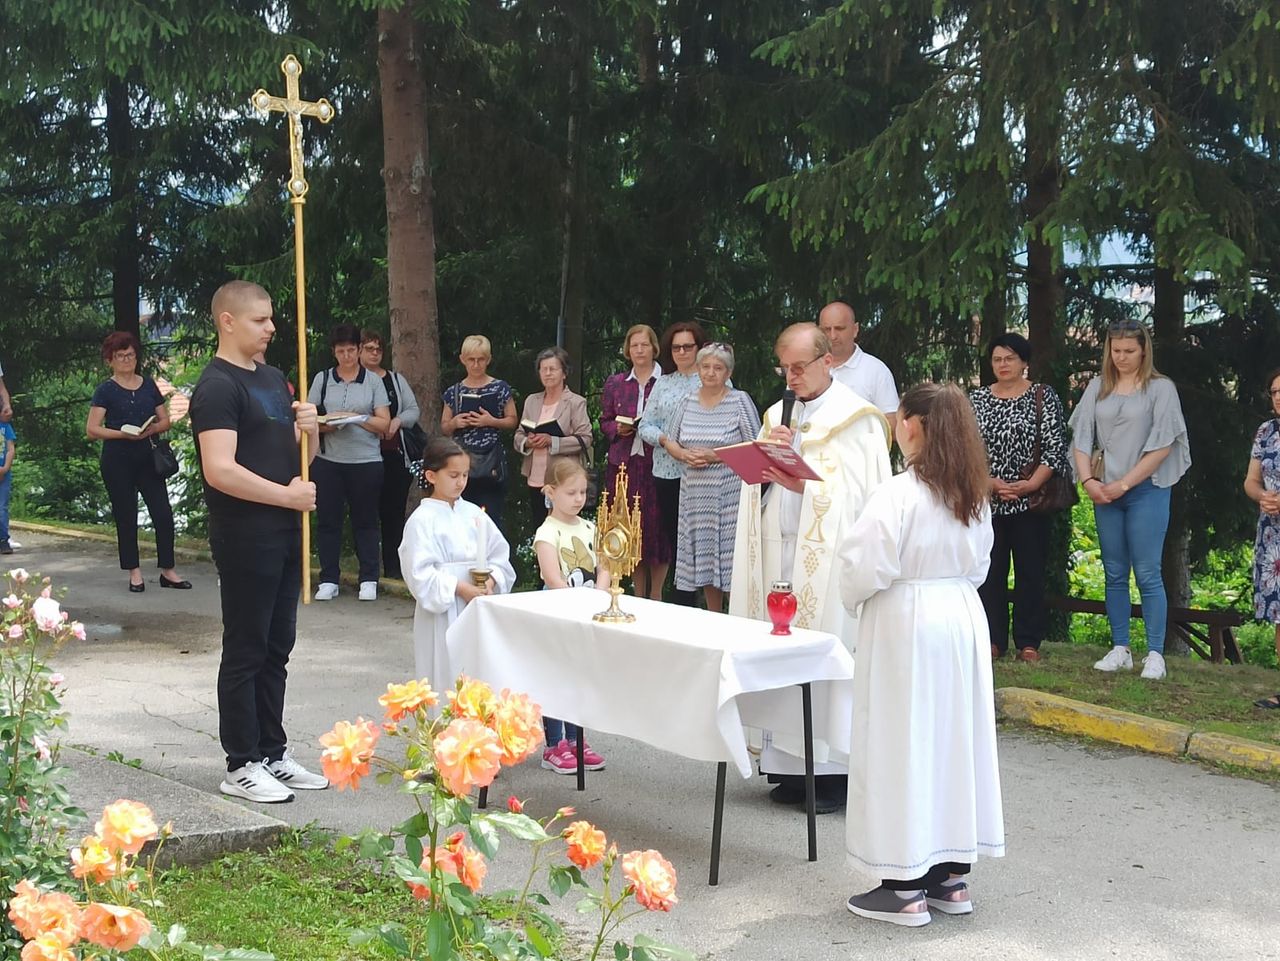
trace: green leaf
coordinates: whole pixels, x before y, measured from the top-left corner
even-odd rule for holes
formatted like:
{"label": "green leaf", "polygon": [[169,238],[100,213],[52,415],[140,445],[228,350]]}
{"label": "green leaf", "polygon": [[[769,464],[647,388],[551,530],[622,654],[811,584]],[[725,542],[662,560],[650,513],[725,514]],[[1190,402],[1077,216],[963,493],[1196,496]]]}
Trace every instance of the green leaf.
{"label": "green leaf", "polygon": [[421,838],[414,835],[407,835],[404,842],[406,855],[409,860],[416,864],[421,864],[423,858],[424,848]]}
{"label": "green leaf", "polygon": [[495,829],[485,819],[477,819],[470,824],[469,833],[475,847],[488,859],[493,859],[497,854],[499,846],[499,838]]}
{"label": "green leaf", "polygon": [[496,812],[485,816],[486,820],[501,827],[514,837],[521,840],[532,841],[548,840],[549,836],[541,825],[526,815],[507,812]]}
{"label": "green leaf", "polygon": [[668,958],[674,961],[698,961],[693,953],[681,948],[660,942],[647,935],[638,934],[635,938],[636,951],[644,950],[651,958]]}
{"label": "green leaf", "polygon": [[173,924],[170,928],[167,935],[167,942],[169,946],[175,947],[185,941],[187,937],[187,930],[180,924]]}
{"label": "green leaf", "polygon": [[546,958],[551,956],[554,950],[552,945],[539,928],[531,923],[526,923],[524,930],[530,944],[534,947],[541,957]]}
{"label": "green leaf", "polygon": [[627,961],[631,953],[629,948],[622,940],[614,943],[614,954],[616,961]]}
{"label": "green leaf", "polygon": [[432,961],[450,961],[456,956],[452,942],[452,933],[448,916],[443,911],[435,911],[430,914],[427,925],[427,941],[428,955]]}

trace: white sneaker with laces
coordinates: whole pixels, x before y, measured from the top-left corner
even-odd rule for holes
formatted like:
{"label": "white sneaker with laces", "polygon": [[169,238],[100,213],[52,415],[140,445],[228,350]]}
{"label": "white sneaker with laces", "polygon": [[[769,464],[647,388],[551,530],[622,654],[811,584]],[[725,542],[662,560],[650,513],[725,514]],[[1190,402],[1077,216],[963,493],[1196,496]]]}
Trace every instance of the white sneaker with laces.
{"label": "white sneaker with laces", "polygon": [[358,599],[361,601],[372,601],[377,599],[377,595],[378,581],[361,581],[359,587],[359,592]]}
{"label": "white sneaker with laces", "polygon": [[1143,661],[1143,668],[1140,676],[1145,679],[1164,679],[1167,674],[1165,659],[1161,653],[1152,651],[1147,654]]}
{"label": "white sneaker with laces", "polygon": [[1094,663],[1094,669],[1105,672],[1116,672],[1120,670],[1132,670],[1133,665],[1131,653],[1129,647],[1115,646],[1103,658]]}
{"label": "white sneaker with laces", "polygon": [[264,762],[266,769],[279,783],[293,789],[310,790],[322,790],[329,787],[329,781],[323,776],[308,770],[298,762],[286,751],[280,760]]}
{"label": "white sneaker with laces", "polygon": [[327,601],[337,598],[339,591],[339,587],[337,583],[323,582],[319,584],[313,599],[317,601]]}
{"label": "white sneaker with laces", "polygon": [[260,803],[286,803],[294,800],[294,794],[271,774],[265,766],[264,762],[250,762],[235,770],[228,772],[219,787],[222,794]]}

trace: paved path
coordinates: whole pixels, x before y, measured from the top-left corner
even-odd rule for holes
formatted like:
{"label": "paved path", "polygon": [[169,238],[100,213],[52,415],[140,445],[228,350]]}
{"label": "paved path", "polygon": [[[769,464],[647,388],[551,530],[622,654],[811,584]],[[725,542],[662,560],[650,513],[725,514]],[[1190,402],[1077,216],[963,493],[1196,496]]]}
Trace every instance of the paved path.
{"label": "paved path", "polygon": [[[535,813],[572,803],[623,847],[656,847],[676,864],[682,904],[669,917],[648,917],[645,929],[711,958],[756,961],[898,957],[937,959],[1280,959],[1280,916],[1273,899],[1280,877],[1280,790],[1186,764],[1006,731],[1000,737],[1009,857],[980,863],[974,875],[975,915],[965,918],[939,917],[926,929],[906,930],[853,918],[843,907],[847,895],[872,883],[851,873],[842,856],[843,816],[820,817],[820,862],[805,862],[803,818],[770,805],[762,781],[730,780],[721,885],[705,885],[715,768],[602,734],[592,741],[610,760],[580,796],[567,779],[529,765],[503,774],[495,793],[530,798]],[[199,790],[214,792],[222,771],[213,688],[221,636],[213,568],[191,562],[180,569],[196,583],[192,592],[160,591],[152,581],[144,595],[129,595],[110,546],[21,532],[24,550],[11,559],[70,588],[63,604],[88,625],[89,641],[62,650],[54,661],[68,677],[69,743],[140,760],[146,769]],[[318,754],[317,738],[338,718],[378,715],[376,696],[389,680],[406,678],[412,670],[410,603],[390,598],[361,605],[348,590],[337,602],[302,607],[286,717],[296,753],[308,761]],[[266,813],[297,825],[313,822],[341,832],[396,823],[407,811],[395,791],[371,785],[359,793],[303,793],[295,804],[267,808]],[[513,879],[522,859],[518,848],[505,848],[491,877],[499,887]],[[112,765],[98,764],[90,777],[96,794],[113,797]],[[129,771],[119,766],[121,792]]]}

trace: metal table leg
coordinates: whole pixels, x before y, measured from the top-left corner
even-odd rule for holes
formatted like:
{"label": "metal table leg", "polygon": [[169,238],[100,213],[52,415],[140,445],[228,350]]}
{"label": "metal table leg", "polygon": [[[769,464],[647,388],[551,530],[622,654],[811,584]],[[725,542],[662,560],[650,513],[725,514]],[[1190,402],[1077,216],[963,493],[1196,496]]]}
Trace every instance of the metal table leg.
{"label": "metal table leg", "polygon": [[803,717],[803,732],[805,759],[805,783],[806,797],[805,802],[808,836],[808,861],[817,861],[815,777],[814,770],[813,745],[812,696],[810,683],[800,684],[802,695]]}
{"label": "metal table leg", "polygon": [[710,865],[709,885],[714,886],[718,884],[725,793],[726,785],[727,763],[722,761],[717,764],[717,777],[713,825],[711,860]]}
{"label": "metal table leg", "polygon": [[579,734],[576,745],[576,752],[577,770],[576,774],[577,784],[577,790],[581,792],[585,790],[585,764],[584,760],[585,740],[585,729],[579,727]]}
{"label": "metal table leg", "polygon": [[488,787],[484,787],[480,789],[477,805],[479,809],[483,810],[487,808],[488,794]]}

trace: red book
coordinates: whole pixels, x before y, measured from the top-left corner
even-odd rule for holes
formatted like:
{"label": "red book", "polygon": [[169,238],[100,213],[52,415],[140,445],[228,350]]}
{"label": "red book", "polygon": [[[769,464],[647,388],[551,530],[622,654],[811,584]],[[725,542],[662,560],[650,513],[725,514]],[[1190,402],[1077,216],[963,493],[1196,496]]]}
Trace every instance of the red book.
{"label": "red book", "polygon": [[771,468],[791,477],[806,480],[821,480],[820,476],[810,467],[790,445],[778,441],[755,440],[715,449],[719,458],[747,484],[764,484],[763,472]]}

